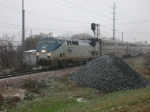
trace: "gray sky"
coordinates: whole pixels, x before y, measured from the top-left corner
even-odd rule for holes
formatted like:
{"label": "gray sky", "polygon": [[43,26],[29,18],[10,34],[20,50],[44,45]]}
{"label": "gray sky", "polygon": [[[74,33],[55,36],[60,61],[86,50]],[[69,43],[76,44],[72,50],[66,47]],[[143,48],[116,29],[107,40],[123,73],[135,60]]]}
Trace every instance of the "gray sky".
{"label": "gray sky", "polygon": [[[112,23],[113,23],[112,19],[113,17],[112,12],[113,14],[113,7],[114,1],[116,6],[116,38],[122,39],[122,31],[124,34],[124,41],[132,41],[136,38],[136,41],[143,41],[147,40],[150,43],[150,0],[24,0],[25,19],[26,33],[26,37],[30,35],[32,29],[32,34],[35,34],[52,32],[54,36],[62,35],[70,33],[68,35],[79,33],[88,33],[93,35],[91,28],[91,23],[98,23],[101,25],[100,28],[101,36],[112,37],[113,35],[112,29],[113,29]],[[6,34],[21,34],[22,24],[22,0],[0,0],[0,36]]]}

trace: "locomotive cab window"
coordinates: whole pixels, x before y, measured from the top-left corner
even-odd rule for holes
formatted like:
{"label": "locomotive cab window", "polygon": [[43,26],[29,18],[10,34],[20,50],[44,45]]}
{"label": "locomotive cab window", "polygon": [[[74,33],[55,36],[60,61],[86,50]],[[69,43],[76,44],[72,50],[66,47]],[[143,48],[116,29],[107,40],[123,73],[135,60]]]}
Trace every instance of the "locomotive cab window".
{"label": "locomotive cab window", "polygon": [[76,41],[76,45],[79,45],[78,42],[79,41]]}
{"label": "locomotive cab window", "polygon": [[60,53],[60,57],[62,57],[62,53]]}
{"label": "locomotive cab window", "polygon": [[61,44],[61,40],[58,40],[58,43]]}
{"label": "locomotive cab window", "polygon": [[70,45],[72,45],[72,43],[73,42],[69,41]]}
{"label": "locomotive cab window", "polygon": [[71,44],[76,45],[76,42],[74,41],[71,42],[73,43]]}

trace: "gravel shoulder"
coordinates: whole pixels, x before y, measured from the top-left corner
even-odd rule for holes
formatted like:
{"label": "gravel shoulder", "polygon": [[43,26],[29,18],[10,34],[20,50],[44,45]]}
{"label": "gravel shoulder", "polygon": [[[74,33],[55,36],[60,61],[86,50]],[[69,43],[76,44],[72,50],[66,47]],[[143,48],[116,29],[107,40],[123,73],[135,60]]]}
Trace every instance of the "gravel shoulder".
{"label": "gravel shoulder", "polygon": [[75,72],[81,67],[77,67],[73,68],[68,68],[60,70],[55,70],[47,72],[38,73],[27,75],[15,77],[3,79],[0,80],[0,87],[4,87],[8,86],[17,85],[24,83],[25,80],[30,79],[40,81],[40,80],[44,80],[54,77],[58,77],[66,74],[70,74]]}

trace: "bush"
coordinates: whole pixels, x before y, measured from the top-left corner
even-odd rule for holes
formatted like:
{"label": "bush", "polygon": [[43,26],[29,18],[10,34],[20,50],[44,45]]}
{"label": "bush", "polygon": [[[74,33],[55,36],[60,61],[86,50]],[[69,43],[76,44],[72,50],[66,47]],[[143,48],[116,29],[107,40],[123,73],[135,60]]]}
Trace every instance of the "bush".
{"label": "bush", "polygon": [[11,100],[11,102],[20,102],[21,100],[21,98],[17,96],[13,96]]}
{"label": "bush", "polygon": [[2,105],[4,100],[4,98],[2,94],[0,94],[0,105]]}
{"label": "bush", "polygon": [[26,79],[24,83],[23,82],[22,87],[28,89],[28,90],[32,90],[37,87],[38,81],[31,79]]}
{"label": "bush", "polygon": [[142,58],[144,58],[144,64],[147,69],[150,70],[150,55],[146,55]]}

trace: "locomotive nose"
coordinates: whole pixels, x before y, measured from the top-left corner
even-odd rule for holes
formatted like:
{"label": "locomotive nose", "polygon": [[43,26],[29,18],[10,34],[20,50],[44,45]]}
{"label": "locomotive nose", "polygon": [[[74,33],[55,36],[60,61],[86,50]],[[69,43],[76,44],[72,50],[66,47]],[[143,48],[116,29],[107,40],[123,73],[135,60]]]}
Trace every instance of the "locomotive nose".
{"label": "locomotive nose", "polygon": [[51,55],[51,53],[47,53],[47,58],[49,59]]}
{"label": "locomotive nose", "polygon": [[51,52],[37,52],[36,55],[37,59],[50,59],[51,55]]}

